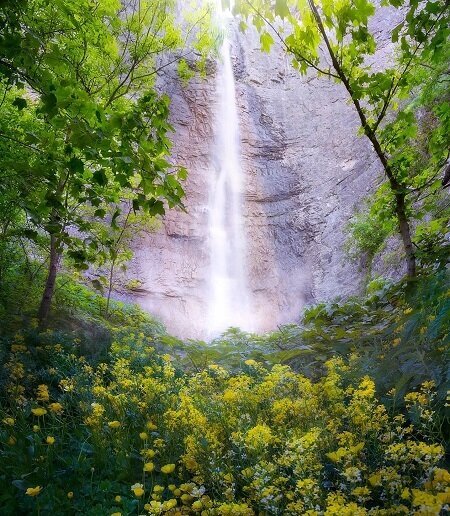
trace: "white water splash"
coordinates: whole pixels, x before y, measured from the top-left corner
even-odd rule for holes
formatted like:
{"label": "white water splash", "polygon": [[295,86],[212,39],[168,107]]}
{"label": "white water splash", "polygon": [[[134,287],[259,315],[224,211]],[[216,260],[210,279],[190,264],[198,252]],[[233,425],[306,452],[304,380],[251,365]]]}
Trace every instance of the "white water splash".
{"label": "white water splash", "polygon": [[[246,245],[242,212],[244,180],[240,162],[239,128],[235,86],[230,50],[230,42],[225,30],[225,34],[220,54],[219,70],[216,87],[218,106],[216,125],[215,163],[216,167],[215,174],[211,186],[209,209],[210,276],[207,328],[210,337],[214,337],[231,326],[237,326],[248,331],[252,329],[246,262]],[[231,17],[229,11],[220,13],[223,21],[227,22]]]}

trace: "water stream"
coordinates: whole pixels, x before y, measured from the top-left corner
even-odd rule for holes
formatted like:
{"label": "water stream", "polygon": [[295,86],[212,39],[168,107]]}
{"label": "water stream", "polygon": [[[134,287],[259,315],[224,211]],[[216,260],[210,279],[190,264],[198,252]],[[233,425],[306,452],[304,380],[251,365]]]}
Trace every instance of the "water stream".
{"label": "water stream", "polygon": [[207,329],[210,337],[215,336],[232,325],[251,331],[250,297],[247,276],[245,231],[242,211],[244,179],[240,161],[239,121],[236,100],[236,93],[231,56],[231,46],[227,29],[231,16],[228,11],[220,13],[225,25],[223,42],[221,47],[217,78],[217,110],[214,163],[215,169],[210,191],[208,224],[210,259],[209,290],[209,310],[207,322]]}

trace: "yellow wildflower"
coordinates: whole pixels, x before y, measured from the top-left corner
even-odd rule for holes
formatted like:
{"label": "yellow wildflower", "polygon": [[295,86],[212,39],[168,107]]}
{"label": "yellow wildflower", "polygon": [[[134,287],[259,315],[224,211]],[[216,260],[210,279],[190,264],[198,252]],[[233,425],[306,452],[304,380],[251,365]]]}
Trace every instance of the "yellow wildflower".
{"label": "yellow wildflower", "polygon": [[145,449],[141,451],[141,455],[142,455],[148,459],[152,459],[156,454],[157,453],[153,450],[151,449]]}
{"label": "yellow wildflower", "polygon": [[439,503],[443,505],[445,505],[450,504],[450,490],[448,490],[445,492],[437,493],[436,498]]}
{"label": "yellow wildflower", "polygon": [[181,501],[186,504],[190,503],[192,501],[193,497],[187,493],[184,493],[181,497]]}
{"label": "yellow wildflower", "polygon": [[381,473],[377,472],[379,473],[373,473],[369,478],[369,484],[372,486],[379,486],[381,482]]}
{"label": "yellow wildflower", "polygon": [[118,496],[115,496],[114,500],[118,503],[120,503],[122,500],[120,495],[116,495]]}
{"label": "yellow wildflower", "polygon": [[167,511],[169,511],[175,507],[177,506],[177,500],[175,499],[170,499],[166,501],[165,501],[163,505],[163,509]]}
{"label": "yellow wildflower", "polygon": [[46,443],[50,445],[53,445],[55,442],[55,438],[52,436],[48,436],[46,439]]}
{"label": "yellow wildflower", "polygon": [[198,500],[194,502],[193,503],[191,507],[195,512],[200,511],[203,507],[202,501]]}
{"label": "yellow wildflower", "polygon": [[59,413],[63,411],[63,407],[60,403],[56,402],[54,403],[52,403],[48,406],[51,411],[57,413]]}
{"label": "yellow wildflower", "polygon": [[264,424],[260,424],[252,428],[248,431],[246,436],[245,441],[248,446],[252,448],[257,448],[263,446],[267,446],[273,442],[273,435],[271,430],[268,426]]}
{"label": "yellow wildflower", "polygon": [[113,421],[108,422],[108,426],[111,428],[116,429],[120,427],[121,425],[121,423],[119,421],[115,420]]}
{"label": "yellow wildflower", "polygon": [[37,387],[37,395],[36,397],[38,401],[42,401],[45,402],[49,401],[49,394],[47,385],[43,384],[42,384]]}
{"label": "yellow wildflower", "polygon": [[41,493],[42,488],[41,486],[37,486],[35,487],[31,487],[26,490],[26,495],[33,497],[39,495],[40,491]]}
{"label": "yellow wildflower", "polygon": [[141,432],[139,435],[140,439],[145,440],[149,439],[148,438],[148,434],[145,432]]}
{"label": "yellow wildflower", "polygon": [[436,496],[430,493],[425,492],[418,489],[412,489],[412,505],[418,508],[418,513],[431,514],[439,514],[443,504],[441,500]]}
{"label": "yellow wildflower", "polygon": [[364,486],[361,486],[357,487],[352,490],[352,494],[357,497],[360,501],[365,501],[369,498],[370,494],[370,490],[368,487]]}
{"label": "yellow wildflower", "polygon": [[74,379],[63,379],[59,382],[59,386],[63,391],[68,392],[73,392],[75,389]]}
{"label": "yellow wildflower", "polygon": [[27,351],[27,347],[25,345],[21,344],[12,344],[11,347],[11,352],[16,353],[23,352]]}
{"label": "yellow wildflower", "polygon": [[74,495],[75,494],[71,491],[70,490],[67,494],[67,498],[70,499],[72,499]]}
{"label": "yellow wildflower", "polygon": [[154,469],[154,464],[153,462],[149,462],[144,464],[144,469],[143,467],[144,472],[152,472]]}
{"label": "yellow wildflower", "polygon": [[32,414],[38,417],[43,416],[46,414],[47,414],[47,410],[45,408],[39,407],[31,410]]}
{"label": "yellow wildflower", "polygon": [[410,491],[409,489],[405,487],[402,491],[401,494],[401,498],[406,500],[410,498]]}
{"label": "yellow wildflower", "polygon": [[135,483],[132,487],[131,485],[131,489],[136,497],[141,497],[144,493],[143,484],[137,483]]}
{"label": "yellow wildflower", "polygon": [[174,472],[175,468],[175,464],[167,464],[161,467],[161,472],[165,474],[170,474]]}
{"label": "yellow wildflower", "polygon": [[11,417],[8,417],[2,420],[3,423],[8,426],[14,426],[15,423],[15,419]]}
{"label": "yellow wildflower", "polygon": [[239,394],[231,389],[226,389],[223,394],[222,396],[224,401],[227,402],[231,402],[235,401],[239,399]]}
{"label": "yellow wildflower", "polygon": [[433,482],[445,484],[450,484],[450,472],[445,469],[441,469],[439,468],[434,471]]}

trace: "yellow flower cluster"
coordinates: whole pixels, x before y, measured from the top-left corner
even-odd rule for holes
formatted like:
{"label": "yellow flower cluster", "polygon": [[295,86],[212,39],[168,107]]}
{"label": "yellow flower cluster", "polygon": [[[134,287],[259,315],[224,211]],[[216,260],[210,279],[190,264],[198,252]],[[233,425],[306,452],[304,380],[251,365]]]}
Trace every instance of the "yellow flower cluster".
{"label": "yellow flower cluster", "polygon": [[[80,376],[57,378],[51,385],[59,385],[59,398],[53,401],[53,389],[40,383],[31,390],[32,396],[27,405],[3,417],[0,429],[8,440],[19,425],[26,429],[25,436],[33,435],[43,457],[57,455],[52,447],[64,453],[64,438],[68,425],[78,416],[77,425],[85,429],[86,446],[98,462],[86,482],[94,482],[102,467],[114,480],[119,477],[124,489],[111,492],[111,507],[107,514],[125,512],[128,504],[138,505],[140,513],[177,515],[198,514],[202,516],[271,514],[344,516],[365,515],[437,514],[450,508],[450,474],[440,466],[444,453],[442,445],[427,437],[427,419],[433,420],[433,384],[427,383],[405,397],[407,407],[421,407],[417,425],[412,425],[404,414],[391,415],[377,399],[375,385],[371,377],[343,380],[349,367],[341,358],[326,363],[327,373],[315,382],[280,364],[269,368],[253,360],[246,361],[241,370],[233,373],[213,364],[196,373],[180,375],[169,355],[161,356],[138,334],[125,343],[114,342],[111,363],[90,367],[83,360],[69,355],[66,359],[79,366]],[[43,488],[39,485],[26,490],[28,497],[37,497]],[[45,490],[40,499],[47,495],[52,486],[36,477]],[[64,501],[68,504],[73,495],[69,496],[65,485]]]}
{"label": "yellow flower cluster", "polygon": [[[315,383],[283,366],[266,369],[255,361],[247,361],[248,373],[233,375],[214,365],[192,376],[177,380],[166,368],[171,366],[169,360],[153,364],[138,375],[133,374],[129,361],[122,359],[115,373],[120,379],[96,387],[98,417],[105,418],[125,413],[124,406],[134,405],[132,412],[152,421],[145,431],[136,430],[135,438],[146,445],[141,451],[143,474],[190,480],[179,485],[154,485],[145,508],[150,514],[279,514],[327,514],[334,515],[403,514],[446,507],[449,488],[447,472],[437,467],[443,455],[443,446],[406,438],[413,430],[402,416],[390,417],[384,407],[377,402],[374,383],[368,376],[350,385],[344,385],[341,373],[347,367],[341,359],[328,362],[328,374]],[[144,485],[133,484],[136,497],[143,496]],[[156,398],[161,412],[148,412]],[[206,493],[222,493],[216,500]],[[126,399],[120,398],[125,388],[127,393]]]}

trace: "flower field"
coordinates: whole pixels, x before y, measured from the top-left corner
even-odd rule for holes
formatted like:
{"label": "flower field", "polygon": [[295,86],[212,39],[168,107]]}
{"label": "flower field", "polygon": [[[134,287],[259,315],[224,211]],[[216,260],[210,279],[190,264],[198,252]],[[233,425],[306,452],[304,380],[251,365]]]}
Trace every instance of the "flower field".
{"label": "flower field", "polygon": [[244,360],[239,370],[230,371],[214,363],[194,373],[183,372],[170,355],[157,353],[150,337],[139,334],[118,334],[106,359],[91,364],[76,352],[76,343],[48,330],[36,346],[29,335],[16,334],[10,345],[6,360],[0,434],[0,504],[6,514],[52,514],[121,515],[135,514],[268,515],[390,515],[413,514],[436,515],[449,509],[450,500],[450,475],[443,465],[444,449],[440,436],[440,418],[435,411],[433,382],[426,382],[405,397],[406,410],[388,410],[378,401],[373,380],[353,374],[351,364],[337,357],[327,362],[325,375],[314,382],[282,365],[268,367],[252,359]]}

